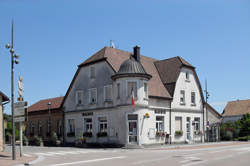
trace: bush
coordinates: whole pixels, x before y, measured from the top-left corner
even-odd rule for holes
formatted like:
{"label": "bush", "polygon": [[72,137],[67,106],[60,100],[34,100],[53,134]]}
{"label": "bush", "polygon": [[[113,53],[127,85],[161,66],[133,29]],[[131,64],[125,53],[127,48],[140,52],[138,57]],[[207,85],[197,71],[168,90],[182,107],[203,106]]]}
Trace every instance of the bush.
{"label": "bush", "polygon": [[42,139],[40,137],[36,136],[34,136],[34,141],[35,145],[40,146],[42,142]]}
{"label": "bush", "polygon": [[83,137],[92,137],[92,132],[84,132],[83,135]]}
{"label": "bush", "polygon": [[23,144],[26,145],[28,144],[28,138],[25,136],[23,136]]}
{"label": "bush", "polygon": [[241,141],[248,141],[248,137],[246,136],[242,137],[239,137],[238,140]]}
{"label": "bush", "polygon": [[58,138],[56,133],[54,132],[52,132],[51,139],[52,144],[55,145],[57,144]]}

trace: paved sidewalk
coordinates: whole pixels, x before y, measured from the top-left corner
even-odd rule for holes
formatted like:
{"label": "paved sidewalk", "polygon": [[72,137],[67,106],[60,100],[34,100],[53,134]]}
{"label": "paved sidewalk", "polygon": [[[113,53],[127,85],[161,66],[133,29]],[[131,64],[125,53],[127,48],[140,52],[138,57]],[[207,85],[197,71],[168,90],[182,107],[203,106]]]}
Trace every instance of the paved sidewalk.
{"label": "paved sidewalk", "polygon": [[38,157],[34,156],[23,156],[22,158],[18,157],[20,156],[18,152],[16,155],[16,160],[12,160],[12,154],[8,152],[0,152],[0,165],[3,166],[11,166],[15,165],[24,164],[34,160]]}

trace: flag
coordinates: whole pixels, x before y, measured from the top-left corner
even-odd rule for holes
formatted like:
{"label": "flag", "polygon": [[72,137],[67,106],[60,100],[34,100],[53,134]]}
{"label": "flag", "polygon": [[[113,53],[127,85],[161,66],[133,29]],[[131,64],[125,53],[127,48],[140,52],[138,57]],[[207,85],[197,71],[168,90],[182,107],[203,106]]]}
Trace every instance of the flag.
{"label": "flag", "polygon": [[132,89],[132,92],[131,103],[133,107],[135,105],[134,92]]}

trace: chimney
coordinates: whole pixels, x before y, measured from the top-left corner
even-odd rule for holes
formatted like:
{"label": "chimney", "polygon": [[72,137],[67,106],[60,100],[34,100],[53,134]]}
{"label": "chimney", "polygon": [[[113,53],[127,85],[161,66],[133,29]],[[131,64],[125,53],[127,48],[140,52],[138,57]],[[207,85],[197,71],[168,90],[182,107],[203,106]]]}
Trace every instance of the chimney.
{"label": "chimney", "polygon": [[136,45],[134,48],[134,51],[133,56],[136,61],[140,62],[140,47]]}

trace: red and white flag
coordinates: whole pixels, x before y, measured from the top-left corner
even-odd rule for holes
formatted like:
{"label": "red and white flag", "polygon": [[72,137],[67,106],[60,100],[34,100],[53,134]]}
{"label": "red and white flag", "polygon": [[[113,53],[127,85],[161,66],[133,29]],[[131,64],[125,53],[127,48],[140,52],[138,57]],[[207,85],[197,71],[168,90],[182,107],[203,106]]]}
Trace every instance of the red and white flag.
{"label": "red and white flag", "polygon": [[134,92],[132,89],[131,102],[132,106],[134,106],[135,105]]}

